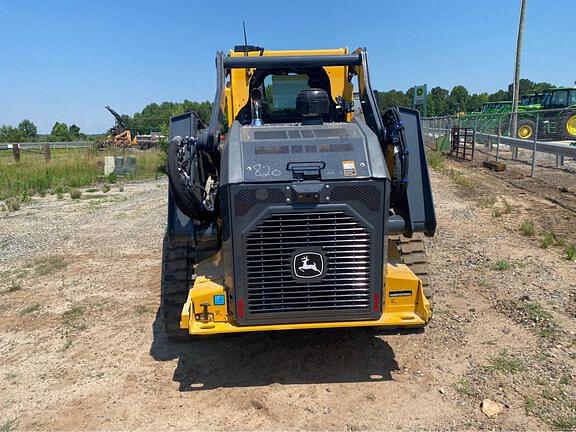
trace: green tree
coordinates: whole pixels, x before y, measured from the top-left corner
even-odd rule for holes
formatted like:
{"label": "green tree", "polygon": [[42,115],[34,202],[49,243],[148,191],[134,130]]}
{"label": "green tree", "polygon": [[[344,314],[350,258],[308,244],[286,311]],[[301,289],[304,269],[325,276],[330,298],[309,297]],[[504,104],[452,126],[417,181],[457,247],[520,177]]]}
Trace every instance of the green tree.
{"label": "green tree", "polygon": [[428,116],[443,116],[448,114],[448,107],[447,103],[449,95],[449,91],[440,87],[435,87],[430,90],[428,97]]}
{"label": "green tree", "polygon": [[81,131],[80,127],[74,124],[72,124],[69,128],[68,130],[69,134],[72,139],[77,139],[80,137]]}
{"label": "green tree", "polygon": [[64,123],[56,122],[52,129],[49,137],[49,141],[55,142],[62,141],[71,141],[71,139],[68,126]]}
{"label": "green tree", "polygon": [[18,125],[18,129],[22,137],[27,140],[34,140],[37,136],[37,128],[33,122],[29,120],[26,119],[21,121]]}
{"label": "green tree", "polygon": [[375,91],[376,98],[378,107],[381,113],[387,109],[394,106],[411,107],[412,102],[410,98],[404,92],[396,90],[391,90],[385,92]]}
{"label": "green tree", "polygon": [[510,100],[511,98],[511,93],[507,91],[503,90],[498,90],[498,91],[492,94],[490,94],[488,100],[491,102],[503,101]]}
{"label": "green tree", "polygon": [[461,85],[456,85],[451,91],[449,95],[448,104],[449,113],[466,112],[467,110],[467,103],[469,95],[468,91],[465,87]]}
{"label": "green tree", "polygon": [[23,141],[22,135],[19,129],[13,127],[8,125],[4,125],[0,127],[0,142],[19,142]]}

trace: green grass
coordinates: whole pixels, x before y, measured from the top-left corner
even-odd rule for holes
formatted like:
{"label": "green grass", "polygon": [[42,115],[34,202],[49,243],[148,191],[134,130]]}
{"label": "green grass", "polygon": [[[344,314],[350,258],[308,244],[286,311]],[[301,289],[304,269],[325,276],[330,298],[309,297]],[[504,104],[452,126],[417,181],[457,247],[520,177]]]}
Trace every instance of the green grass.
{"label": "green grass", "polygon": [[503,259],[500,259],[494,263],[492,267],[495,270],[499,271],[503,271],[511,269],[511,265],[507,260]]}
{"label": "green grass", "polygon": [[[102,152],[91,149],[54,149],[52,153],[52,161],[47,164],[42,154],[23,152],[20,163],[14,161],[11,152],[0,151],[0,200],[4,200],[9,197],[27,197],[32,194],[60,188],[62,196],[65,189],[76,188],[96,183],[104,179],[103,172],[104,156],[122,156],[124,151],[117,149],[112,149]],[[165,165],[165,152],[158,149],[152,149],[147,151],[128,151],[124,154],[136,157],[138,169],[136,173],[128,177],[128,179],[139,179],[156,178]],[[108,182],[116,179],[108,177]]]}
{"label": "green grass", "polygon": [[63,269],[67,267],[68,263],[62,257],[58,256],[46,256],[35,259],[34,264],[35,274],[41,276],[48,275]]}
{"label": "green grass", "polygon": [[523,370],[524,368],[521,360],[513,357],[508,354],[506,350],[502,350],[497,356],[490,357],[489,362],[490,364],[488,368],[492,370],[497,371],[504,373],[514,374]]}
{"label": "green grass", "polygon": [[556,236],[554,232],[550,230],[544,233],[541,240],[540,245],[541,248],[546,249],[556,243]]}
{"label": "green grass", "polygon": [[13,280],[11,281],[11,285],[9,285],[8,290],[10,292],[14,292],[20,290],[22,287],[20,283]]}
{"label": "green grass", "polygon": [[427,160],[430,167],[436,171],[442,172],[445,168],[445,156],[440,152],[429,150],[431,151],[427,151]]}
{"label": "green grass", "polygon": [[558,335],[559,326],[551,314],[544,309],[538,302],[530,302],[523,305],[523,309],[531,321],[538,324],[539,330],[538,332],[541,337],[546,338],[553,338]]}
{"label": "green grass", "polygon": [[533,237],[535,234],[535,226],[533,221],[529,220],[524,220],[521,225],[520,229],[523,235],[527,237]]}
{"label": "green grass", "polygon": [[495,217],[499,217],[505,214],[511,214],[514,208],[507,200],[503,199],[502,201],[503,203],[503,207],[501,208],[495,208],[493,211],[493,216]]}
{"label": "green grass", "polygon": [[16,426],[16,421],[14,420],[9,420],[0,425],[0,432],[11,432],[15,430]]}
{"label": "green grass", "polygon": [[64,312],[61,317],[64,325],[74,330],[85,330],[87,327],[85,323],[79,321],[83,316],[86,310],[82,305],[74,305],[69,309]]}
{"label": "green grass", "polygon": [[39,303],[35,303],[26,307],[20,311],[20,315],[25,315],[38,311],[40,307],[40,305]]}
{"label": "green grass", "polygon": [[557,430],[564,431],[572,431],[576,429],[576,415],[571,415],[573,416],[566,415],[568,416],[562,416],[558,418],[552,422],[552,426]]}
{"label": "green grass", "polygon": [[567,245],[566,245],[564,250],[566,255],[566,258],[569,260],[576,261],[576,243],[571,243]]}
{"label": "green grass", "polygon": [[436,171],[449,177],[458,185],[464,188],[470,189],[475,187],[474,182],[467,177],[460,171],[453,168],[448,168],[445,163],[446,159],[444,155],[440,152],[433,151],[429,150],[427,153],[427,160],[430,167]]}
{"label": "green grass", "polygon": [[475,397],[478,396],[478,392],[470,381],[464,378],[460,379],[460,380],[453,384],[454,389],[460,394],[471,397]]}

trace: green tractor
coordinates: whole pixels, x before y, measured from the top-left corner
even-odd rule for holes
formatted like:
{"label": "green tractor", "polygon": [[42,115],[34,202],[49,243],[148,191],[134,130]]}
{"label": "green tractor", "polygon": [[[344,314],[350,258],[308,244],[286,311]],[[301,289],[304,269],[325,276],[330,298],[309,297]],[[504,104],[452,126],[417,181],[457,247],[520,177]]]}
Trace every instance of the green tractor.
{"label": "green tractor", "polygon": [[[532,105],[530,111],[535,110],[556,110],[539,112],[539,133],[541,138],[545,138],[563,140],[576,140],[576,88],[554,88],[543,91],[543,99],[540,105]],[[536,119],[534,112],[529,115],[523,115],[518,119],[517,132],[517,137],[524,139],[531,139],[534,135]],[[522,108],[528,108],[527,105]]]}
{"label": "green tractor", "polygon": [[524,107],[528,107],[536,109],[541,109],[541,105],[544,97],[545,96],[545,92],[541,93],[536,93],[529,95],[522,96],[520,104],[520,106]]}

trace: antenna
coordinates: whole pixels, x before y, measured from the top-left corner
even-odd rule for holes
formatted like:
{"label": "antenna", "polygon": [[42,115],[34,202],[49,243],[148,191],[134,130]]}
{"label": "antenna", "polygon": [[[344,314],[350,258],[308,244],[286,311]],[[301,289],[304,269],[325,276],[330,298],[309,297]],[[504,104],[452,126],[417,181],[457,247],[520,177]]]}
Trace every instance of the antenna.
{"label": "antenna", "polygon": [[244,46],[245,56],[248,56],[248,50],[247,37],[246,32],[245,21],[243,21],[243,26],[244,42]]}

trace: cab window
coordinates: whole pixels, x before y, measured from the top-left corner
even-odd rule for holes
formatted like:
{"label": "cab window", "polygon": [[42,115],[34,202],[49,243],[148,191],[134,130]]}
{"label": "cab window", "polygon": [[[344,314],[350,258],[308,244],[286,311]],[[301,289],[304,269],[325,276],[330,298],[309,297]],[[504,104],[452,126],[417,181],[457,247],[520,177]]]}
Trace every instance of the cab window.
{"label": "cab window", "polygon": [[550,108],[561,108],[566,106],[568,102],[568,91],[566,90],[561,90],[563,91],[559,91],[553,92],[551,99]]}

